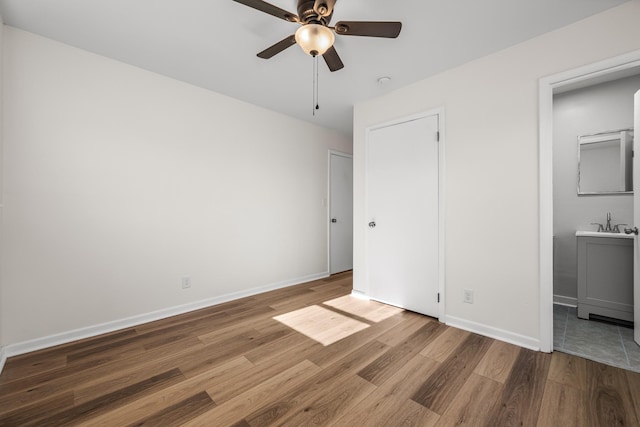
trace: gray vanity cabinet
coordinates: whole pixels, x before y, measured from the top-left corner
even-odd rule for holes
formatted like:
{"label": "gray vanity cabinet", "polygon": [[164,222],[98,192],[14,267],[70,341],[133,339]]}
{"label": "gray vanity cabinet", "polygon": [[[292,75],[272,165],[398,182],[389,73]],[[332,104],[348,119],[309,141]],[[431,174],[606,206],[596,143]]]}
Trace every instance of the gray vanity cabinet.
{"label": "gray vanity cabinet", "polygon": [[588,319],[590,314],[598,315],[633,322],[633,239],[619,238],[577,236],[578,270],[578,317]]}

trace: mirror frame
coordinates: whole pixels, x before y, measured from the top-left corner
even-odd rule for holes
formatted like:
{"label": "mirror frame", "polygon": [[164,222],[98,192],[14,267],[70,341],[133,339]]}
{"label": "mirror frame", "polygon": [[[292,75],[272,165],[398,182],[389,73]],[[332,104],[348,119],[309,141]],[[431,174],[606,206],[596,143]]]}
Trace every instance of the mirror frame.
{"label": "mirror frame", "polygon": [[[591,134],[581,135],[577,137],[577,155],[578,159],[577,170],[577,195],[580,196],[605,195],[633,195],[635,190],[623,191],[598,191],[586,192],[580,190],[581,167],[580,156],[581,151],[580,149],[581,145],[590,144],[607,141],[615,139],[619,139],[623,143],[626,139],[626,135],[630,135],[630,140],[632,156],[633,156],[634,130],[633,128],[626,128],[628,129],[615,130]],[[632,178],[634,172],[632,168]]]}

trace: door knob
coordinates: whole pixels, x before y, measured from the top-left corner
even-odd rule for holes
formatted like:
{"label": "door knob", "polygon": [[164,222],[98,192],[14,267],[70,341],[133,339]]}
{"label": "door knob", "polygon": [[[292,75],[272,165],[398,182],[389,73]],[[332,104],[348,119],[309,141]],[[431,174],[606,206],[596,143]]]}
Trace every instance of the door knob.
{"label": "door knob", "polygon": [[625,228],[624,230],[626,234],[633,234],[638,235],[639,231],[637,227],[632,227],[634,228]]}
{"label": "door knob", "polygon": [[337,223],[337,219],[336,218],[332,218],[331,221],[333,223]]}
{"label": "door knob", "polygon": [[375,228],[376,227],[376,223],[374,221],[370,221],[372,222],[369,222],[368,226],[371,228]]}

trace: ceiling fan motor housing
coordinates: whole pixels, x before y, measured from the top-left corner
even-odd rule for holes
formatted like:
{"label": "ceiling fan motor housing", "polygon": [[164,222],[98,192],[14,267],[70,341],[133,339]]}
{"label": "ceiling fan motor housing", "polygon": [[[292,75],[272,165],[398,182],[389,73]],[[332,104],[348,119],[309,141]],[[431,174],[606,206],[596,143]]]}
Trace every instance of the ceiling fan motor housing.
{"label": "ceiling fan motor housing", "polygon": [[[332,17],[332,9],[328,16],[324,16],[317,11],[314,7],[316,2],[312,0],[299,0],[297,10],[300,21],[306,23],[317,23],[323,25],[328,25]],[[318,9],[320,9],[324,6],[328,12],[329,10],[328,5],[322,2]]]}

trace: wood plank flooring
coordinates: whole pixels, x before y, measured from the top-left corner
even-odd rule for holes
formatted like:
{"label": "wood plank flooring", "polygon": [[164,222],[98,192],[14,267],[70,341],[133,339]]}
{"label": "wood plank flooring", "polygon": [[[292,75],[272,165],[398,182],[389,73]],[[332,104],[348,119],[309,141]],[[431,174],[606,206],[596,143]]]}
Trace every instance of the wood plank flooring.
{"label": "wood plank flooring", "polygon": [[[140,326],[8,359],[0,378],[0,426],[268,426],[272,425],[399,426],[640,426],[640,375],[562,353],[543,354],[445,326],[434,319],[351,298],[352,278],[348,272],[330,278],[254,296]],[[314,305],[313,316],[286,316],[292,327],[273,319]],[[338,322],[345,316],[366,328],[343,328]],[[347,336],[333,343],[333,333]],[[295,331],[300,321],[305,334]]]}

